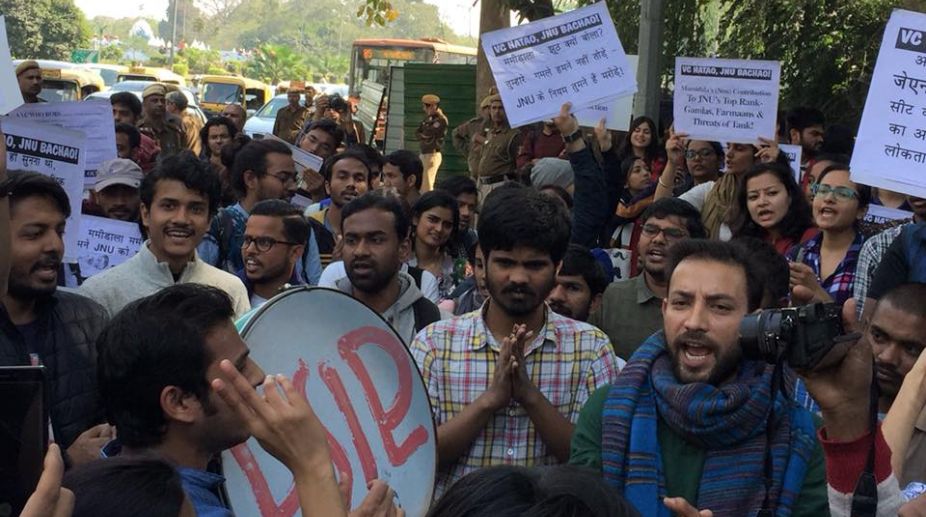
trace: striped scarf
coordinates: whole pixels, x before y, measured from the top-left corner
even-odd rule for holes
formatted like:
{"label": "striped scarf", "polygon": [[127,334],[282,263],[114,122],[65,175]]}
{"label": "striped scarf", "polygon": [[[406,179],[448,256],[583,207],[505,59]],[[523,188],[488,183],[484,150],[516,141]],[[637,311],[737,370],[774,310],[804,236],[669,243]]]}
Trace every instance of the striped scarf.
{"label": "striped scarf", "polygon": [[660,332],[650,337],[635,353],[611,389],[603,410],[602,453],[603,471],[606,481],[617,488],[644,516],[669,517],[669,512],[661,502],[666,495],[664,467],[657,438],[658,417],[675,433],[706,452],[697,500],[691,503],[720,515],[754,515],[762,506],[765,494],[764,465],[766,448],[771,450],[773,473],[769,494],[770,506],[777,516],[789,516],[802,487],[808,462],[815,448],[816,434],[810,413],[799,408],[779,393],[774,403],[776,423],[771,443],[767,440],[767,421],[769,416],[772,366],[756,362],[742,362],[736,380],[717,387],[704,383],[680,384],[675,378],[666,346],[664,334]]}

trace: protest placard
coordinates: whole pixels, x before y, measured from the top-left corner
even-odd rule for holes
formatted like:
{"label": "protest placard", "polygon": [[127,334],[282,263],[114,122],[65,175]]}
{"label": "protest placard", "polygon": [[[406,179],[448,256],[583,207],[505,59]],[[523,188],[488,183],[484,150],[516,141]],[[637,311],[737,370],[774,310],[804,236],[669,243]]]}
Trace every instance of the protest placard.
{"label": "protest placard", "polygon": [[137,254],[143,242],[142,236],[137,223],[86,215],[82,215],[80,222],[79,237],[77,243],[77,260],[81,277],[85,279],[105,270],[120,264]]}
{"label": "protest placard", "polygon": [[[305,287],[286,291],[236,323],[249,346],[252,359],[266,371],[283,373],[291,377],[296,388],[304,394],[327,432],[329,449],[337,476],[349,478],[347,498],[351,509],[357,508],[367,492],[367,483],[376,478],[386,481],[395,492],[397,501],[408,515],[424,515],[430,505],[436,473],[436,436],[428,396],[414,360],[396,333],[382,317],[345,293],[330,289]],[[237,515],[268,517],[299,515],[292,474],[252,439],[223,453],[223,467],[232,508]]]}
{"label": "protest placard", "polygon": [[[635,95],[627,95],[607,101],[579,110],[573,110],[580,126],[595,127],[601,119],[605,117],[607,129],[619,131],[628,131],[631,121]],[[632,75],[636,78],[639,60],[637,55],[626,55]]]}
{"label": "protest placard", "polygon": [[0,115],[6,114],[24,102],[19,86],[14,67],[8,42],[5,24],[5,17],[0,14]]}
{"label": "protest placard", "polygon": [[796,181],[799,185],[801,182],[801,172],[802,146],[800,145],[784,144],[779,144],[780,152],[784,153],[787,157]]}
{"label": "protest placard", "polygon": [[673,109],[675,131],[689,134],[692,139],[756,144],[758,137],[774,139],[779,94],[780,64],[776,61],[735,60],[677,57],[675,65],[675,85]]}
{"label": "protest placard", "polygon": [[95,101],[71,102],[39,103],[25,104],[10,113],[10,115],[42,124],[51,124],[83,133],[86,139],[86,150],[84,178],[84,188],[92,188],[95,182],[96,172],[102,162],[117,158],[112,107],[108,102]]}
{"label": "protest placard", "polygon": [[893,11],[884,33],[862,117],[851,161],[852,181],[926,198],[926,92],[926,14],[897,9]]}
{"label": "protest placard", "polygon": [[504,104],[507,117],[511,126],[515,127],[550,118],[558,114],[563,103],[570,100],[576,110],[636,92],[636,82],[605,3],[600,2],[589,6],[520,26],[486,33],[481,36],[483,47]]}
{"label": "protest placard", "polygon": [[912,219],[914,214],[908,211],[872,204],[870,204],[867,212],[864,221],[874,224],[883,224],[891,221]]}
{"label": "protest placard", "polygon": [[64,238],[65,245],[64,262],[74,263],[77,259],[77,244],[82,203],[84,162],[85,156],[85,139],[82,133],[50,125],[43,125],[17,118],[8,118],[3,121],[3,125],[8,153],[7,158],[7,170],[21,170],[37,172],[50,176],[61,185],[67,194],[71,207],[71,214],[67,221]]}
{"label": "protest placard", "polygon": [[324,161],[324,159],[316,155],[291,144],[269,133],[264,134],[261,138],[274,140],[286,145],[293,152],[293,159],[297,166],[299,166],[319,172]]}

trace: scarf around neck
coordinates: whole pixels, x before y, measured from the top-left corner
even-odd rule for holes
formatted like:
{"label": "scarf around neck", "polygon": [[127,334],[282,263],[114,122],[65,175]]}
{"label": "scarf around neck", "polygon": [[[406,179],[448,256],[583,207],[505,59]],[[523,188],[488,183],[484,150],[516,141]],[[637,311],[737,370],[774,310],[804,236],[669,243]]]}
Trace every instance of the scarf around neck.
{"label": "scarf around neck", "polygon": [[[772,366],[752,361],[743,361],[736,379],[719,387],[704,383],[681,384],[675,379],[663,332],[650,337],[635,353],[609,392],[602,415],[602,467],[605,481],[615,487],[645,516],[669,517],[670,513],[661,501],[666,495],[664,466],[657,437],[659,418],[673,432],[706,452],[697,501],[689,501],[700,508],[709,509],[716,515],[753,515],[762,508],[765,495],[764,461],[766,449],[770,449],[773,473],[769,494],[770,508],[779,516],[789,516],[803,485],[808,463],[816,447],[816,432],[810,413],[789,402],[781,392],[771,401]],[[768,441],[767,422],[773,405],[775,421],[772,437]]]}

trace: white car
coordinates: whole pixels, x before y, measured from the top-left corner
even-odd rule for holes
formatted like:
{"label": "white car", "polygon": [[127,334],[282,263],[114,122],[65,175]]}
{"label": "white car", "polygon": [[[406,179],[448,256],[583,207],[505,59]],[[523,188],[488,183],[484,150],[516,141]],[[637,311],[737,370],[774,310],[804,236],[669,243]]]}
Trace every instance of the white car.
{"label": "white car", "polygon": [[[248,118],[244,126],[243,130],[246,135],[253,138],[255,134],[272,134],[277,112],[288,104],[288,97],[286,93],[276,95],[253,115]],[[302,94],[302,101],[304,104],[305,98]]]}

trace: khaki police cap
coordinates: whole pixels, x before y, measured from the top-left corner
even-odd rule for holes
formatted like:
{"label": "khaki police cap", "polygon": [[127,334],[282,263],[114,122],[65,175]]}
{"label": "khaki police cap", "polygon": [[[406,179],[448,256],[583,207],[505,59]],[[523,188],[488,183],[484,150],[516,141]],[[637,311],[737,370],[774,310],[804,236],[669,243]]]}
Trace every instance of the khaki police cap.
{"label": "khaki police cap", "polygon": [[157,95],[166,96],[167,92],[165,85],[159,83],[155,83],[150,85],[145,88],[143,92],[142,97],[144,99],[151,95]]}
{"label": "khaki police cap", "polygon": [[19,64],[16,68],[16,75],[17,77],[28,70],[35,69],[40,69],[40,65],[34,60],[26,60]]}
{"label": "khaki police cap", "polygon": [[431,94],[427,94],[422,97],[422,103],[427,104],[439,104],[441,100],[440,99],[437,95]]}

